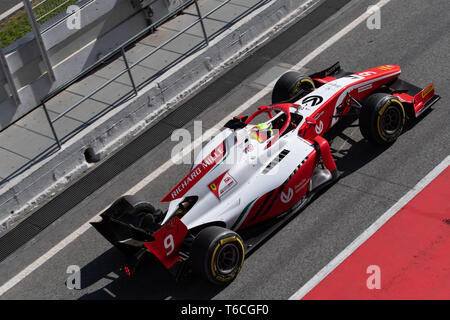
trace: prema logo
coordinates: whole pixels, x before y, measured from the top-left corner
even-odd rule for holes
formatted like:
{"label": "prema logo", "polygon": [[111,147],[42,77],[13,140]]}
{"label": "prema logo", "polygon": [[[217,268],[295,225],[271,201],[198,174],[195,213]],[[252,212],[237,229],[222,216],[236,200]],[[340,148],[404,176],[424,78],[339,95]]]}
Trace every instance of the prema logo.
{"label": "prema logo", "polygon": [[323,98],[323,97],[315,95],[316,96],[312,96],[305,98],[302,102],[302,104],[305,104],[311,107],[317,106],[318,105],[322,103],[324,99]]}
{"label": "prema logo", "polygon": [[285,203],[289,203],[292,199],[294,194],[294,192],[292,188],[289,188],[287,192],[287,194],[283,192],[282,192],[280,197],[281,201],[281,202]]}
{"label": "prema logo", "polygon": [[323,121],[320,120],[317,125],[316,124],[315,130],[317,134],[321,134],[324,128],[324,126]]}

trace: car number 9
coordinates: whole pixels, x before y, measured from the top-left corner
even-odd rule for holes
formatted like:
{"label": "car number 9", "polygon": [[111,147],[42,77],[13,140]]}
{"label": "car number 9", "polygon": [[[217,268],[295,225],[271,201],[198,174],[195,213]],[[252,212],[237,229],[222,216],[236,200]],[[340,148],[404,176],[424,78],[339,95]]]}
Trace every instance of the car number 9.
{"label": "car number 9", "polygon": [[175,248],[173,235],[171,234],[169,234],[164,240],[164,247],[169,251],[166,254],[166,256],[168,256],[173,252]]}

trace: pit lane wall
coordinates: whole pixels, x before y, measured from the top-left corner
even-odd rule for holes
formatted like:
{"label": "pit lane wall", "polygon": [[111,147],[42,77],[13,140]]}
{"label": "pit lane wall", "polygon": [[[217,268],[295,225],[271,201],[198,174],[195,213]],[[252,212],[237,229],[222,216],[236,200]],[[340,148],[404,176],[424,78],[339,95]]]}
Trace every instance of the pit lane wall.
{"label": "pit lane wall", "polygon": [[[4,233],[38,208],[42,206],[82,176],[102,163],[105,158],[111,155],[157,122],[160,118],[180,105],[255,50],[299,20],[314,6],[319,4],[325,0],[273,0],[253,12],[213,40],[208,47],[196,53],[174,67],[154,82],[141,90],[137,96],[107,114],[66,142],[60,151],[32,167],[0,188],[0,233]],[[88,148],[93,148],[94,152],[100,157],[101,161],[95,164],[88,164],[83,153]]]}

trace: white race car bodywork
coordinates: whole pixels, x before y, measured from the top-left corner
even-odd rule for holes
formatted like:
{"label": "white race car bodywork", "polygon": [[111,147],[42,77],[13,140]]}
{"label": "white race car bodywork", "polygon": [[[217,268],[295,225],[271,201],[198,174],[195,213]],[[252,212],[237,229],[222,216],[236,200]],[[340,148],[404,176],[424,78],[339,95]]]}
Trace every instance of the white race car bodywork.
{"label": "white race car bodywork", "polygon": [[[219,221],[224,223],[227,228],[238,230],[240,224],[237,220],[243,221],[245,217],[239,217],[248,205],[268,192],[277,188],[285,182],[298,166],[301,161],[314,151],[313,145],[300,137],[295,130],[283,136],[270,147],[266,149],[268,142],[260,143],[250,137],[249,132],[252,126],[250,125],[245,128],[235,131],[228,129],[224,130],[204,147],[194,163],[194,167],[202,162],[206,155],[210,154],[223,141],[225,145],[225,155],[223,161],[201,178],[182,198],[173,200],[170,204],[164,223],[174,216],[179,204],[185,197],[198,196],[198,201],[182,219],[183,223],[190,229],[207,223]],[[214,195],[209,186],[215,179],[226,173],[225,178],[229,178],[230,183],[217,184],[219,196]],[[265,169],[284,149],[290,152],[278,163],[266,173]]]}
{"label": "white race car bodywork", "polygon": [[[178,206],[184,197],[199,196],[198,202],[194,206],[182,219],[183,223],[190,229],[205,224],[218,221],[223,222],[227,228],[238,230],[245,217],[239,217],[247,206],[268,192],[281,186],[295,170],[301,161],[314,151],[313,145],[299,135],[298,129],[290,132],[283,136],[269,148],[265,149],[267,143],[262,144],[250,139],[249,135],[252,125],[248,125],[247,127],[236,131],[229,129],[224,130],[205,146],[193,165],[199,165],[205,157],[221,143],[225,141],[226,159],[195,183],[184,196],[171,202],[164,223],[168,221],[174,216]],[[302,128],[308,117],[314,116],[318,122],[315,129],[317,134],[323,133],[337,122],[337,117],[325,125],[320,118],[324,112],[317,114],[321,106],[331,101],[335,104],[333,116],[337,114],[337,109],[349,92],[369,90],[373,88],[373,82],[383,80],[388,77],[392,78],[392,73],[385,77],[373,79],[369,77],[375,73],[369,72],[343,77],[329,82],[293,103],[299,108],[291,108],[291,112],[303,116],[297,128]],[[231,184],[221,197],[216,197],[209,187],[214,180],[226,172]],[[289,154],[283,159],[282,165],[277,164],[269,174],[263,174],[264,168],[283,150],[288,150]],[[247,151],[250,143],[254,147]]]}
{"label": "white race car bodywork", "polygon": [[[338,63],[323,71],[309,76],[304,76],[296,72],[289,72],[282,76],[274,87],[271,106],[262,106],[249,117],[241,116],[232,119],[225,125],[225,129],[204,146],[196,158],[190,171],[161,201],[170,203],[166,213],[131,195],[120,198],[102,214],[102,221],[93,224],[96,229],[115,246],[135,258],[135,266],[145,252],[151,252],[167,268],[181,274],[186,262],[190,260],[190,266],[213,282],[231,281],[239,271],[243,261],[244,253],[273,232],[308,203],[312,196],[338,179],[339,174],[327,140],[322,137],[339,121],[345,117],[359,115],[361,133],[367,140],[377,144],[386,145],[395,141],[401,134],[407,117],[417,117],[440,99],[435,93],[433,84],[421,89],[399,79],[401,71],[399,66],[385,65],[354,74],[343,71]],[[231,249],[234,259],[230,259],[228,253],[216,259],[216,253]],[[228,261],[233,261],[233,272],[228,272]],[[260,115],[267,115],[269,120],[258,121]],[[244,248],[241,236],[247,244]],[[259,223],[262,227],[253,229]]]}

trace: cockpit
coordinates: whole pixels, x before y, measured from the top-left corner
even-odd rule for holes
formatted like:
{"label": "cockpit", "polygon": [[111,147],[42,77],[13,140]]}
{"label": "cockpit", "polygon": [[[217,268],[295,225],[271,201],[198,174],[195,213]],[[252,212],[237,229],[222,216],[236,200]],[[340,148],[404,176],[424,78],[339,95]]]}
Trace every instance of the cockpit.
{"label": "cockpit", "polygon": [[290,104],[283,104],[285,105],[267,106],[260,107],[258,111],[253,114],[245,123],[251,126],[250,133],[250,137],[258,142],[263,143],[275,137],[280,137],[296,128],[301,122],[303,118],[300,114],[296,113],[296,109]]}

